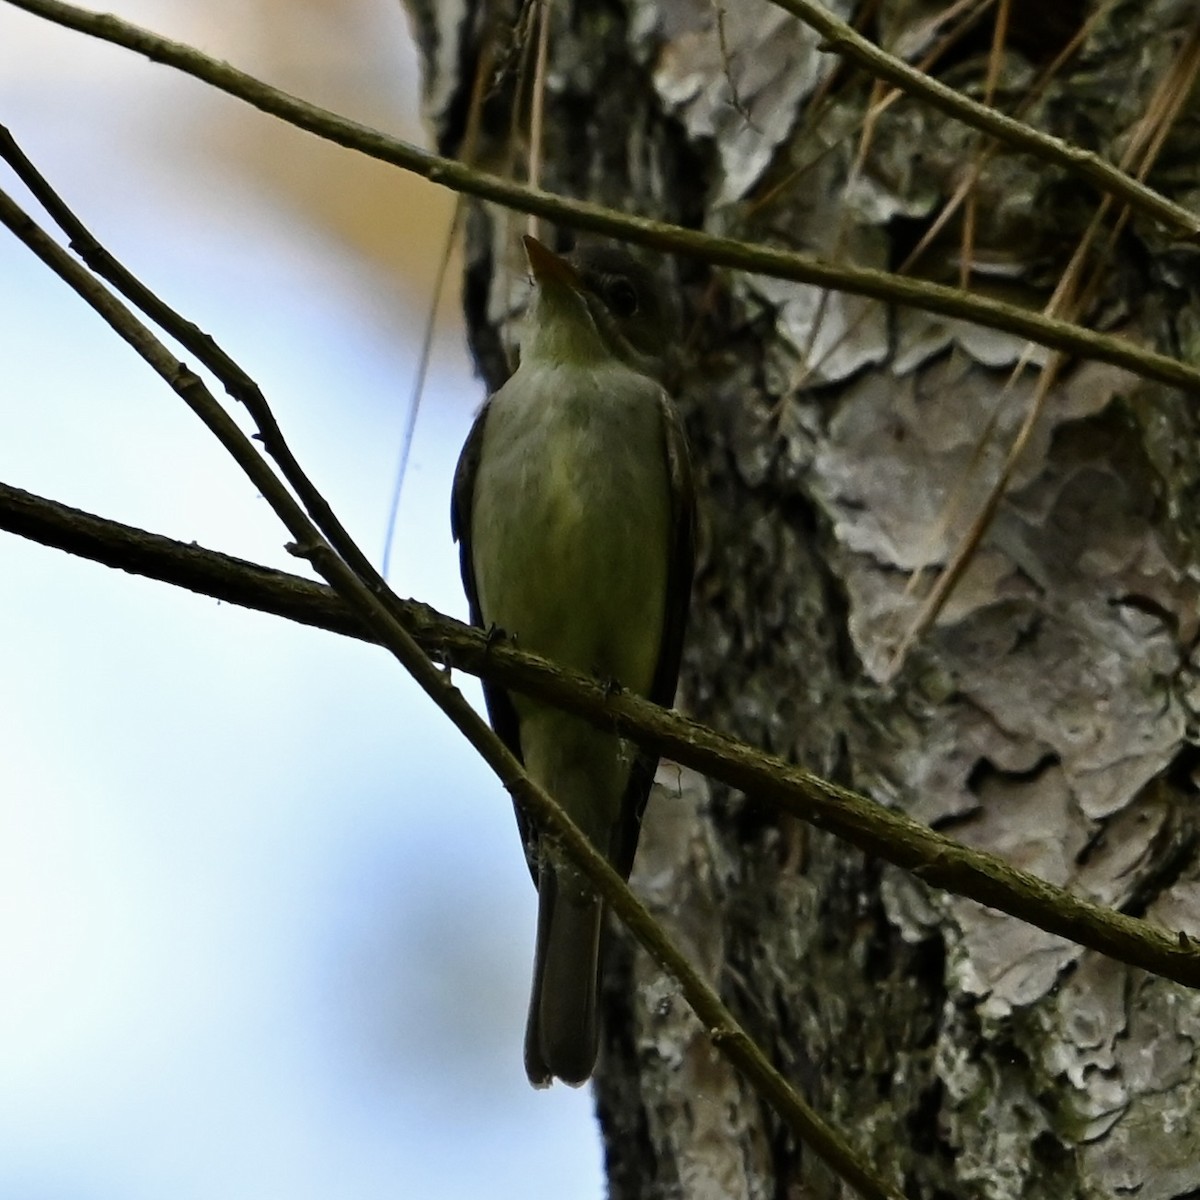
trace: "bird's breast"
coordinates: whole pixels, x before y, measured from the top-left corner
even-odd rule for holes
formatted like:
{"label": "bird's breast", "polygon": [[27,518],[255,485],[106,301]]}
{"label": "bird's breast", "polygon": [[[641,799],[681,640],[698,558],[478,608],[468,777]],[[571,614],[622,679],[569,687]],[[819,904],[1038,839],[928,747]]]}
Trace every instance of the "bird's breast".
{"label": "bird's breast", "polygon": [[516,638],[518,645],[579,669],[612,676],[640,693],[650,690],[662,636],[670,529],[669,482],[658,385],[628,369],[574,370],[560,366],[538,370],[524,367],[492,398],[476,478],[472,514],[472,555],[482,617]]}

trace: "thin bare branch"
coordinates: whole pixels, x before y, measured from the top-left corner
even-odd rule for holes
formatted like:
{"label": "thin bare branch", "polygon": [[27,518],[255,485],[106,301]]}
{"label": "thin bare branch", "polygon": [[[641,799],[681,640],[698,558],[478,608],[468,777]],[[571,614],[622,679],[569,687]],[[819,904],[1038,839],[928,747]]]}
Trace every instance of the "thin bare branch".
{"label": "thin bare branch", "polygon": [[[984,502],[892,654],[886,674],[894,676],[911,647],[933,625],[953,593],[990,528],[1051,391],[1064,366],[1061,355],[1054,354],[1043,364],[1026,414]],[[1121,159],[1123,170],[1136,163],[1136,176],[1140,179],[1147,175],[1194,85],[1200,69],[1200,23],[1198,19],[1149,103]],[[1088,284],[1081,283],[1088,260],[1114,201],[1107,195],[1100,202],[1044,309],[1047,315],[1077,318],[1091,306],[1100,288],[1106,266],[1104,253]],[[1130,215],[1128,206],[1122,208],[1105,242],[1110,252]],[[1003,390],[1010,389],[1028,361],[1032,347],[1026,345]],[[948,509],[942,523],[948,525],[951,514]]]}
{"label": "thin bare branch", "polygon": [[213,338],[173,309],[128,270],[99,243],[24,154],[7,128],[0,124],[0,154],[70,240],[71,245],[88,266],[188,350],[218,378],[230,396],[243,405],[259,427],[263,446],[279,465],[284,476],[349,565],[361,577],[378,577],[366,556],[362,554],[292,454],[257,384],[223,351]]}
{"label": "thin bare branch", "polygon": [[[544,125],[546,81],[548,65],[551,11],[549,0],[538,0],[536,11],[537,32],[536,51],[531,97],[528,166],[528,180],[531,187],[541,188],[541,167],[544,144]],[[526,232],[531,236],[540,236],[540,230],[535,217],[530,214]]]}
{"label": "thin bare branch", "polygon": [[[310,519],[245,433],[237,426],[204,385],[134,314],[33,222],[7,194],[0,192],[0,220],[48,267],[69,285],[156,371],[206,425],[252,481],[296,540],[289,548],[296,556],[306,558],[471,743],[523,811],[560,843],[596,889],[660,965],[679,982],[685,998],[706,1027],[714,1043],[746,1077],[800,1139],[867,1200],[902,1200],[901,1196],[868,1166],[840,1133],[820,1117],[776,1069],[699,972],[674,945],[606,859],[542,788],[529,779],[518,761],[451,682],[450,674],[431,661],[394,614],[399,602],[371,568],[366,583],[333,548],[318,520]],[[354,547],[355,559],[366,560]]]}
{"label": "thin bare branch", "polygon": [[[462,222],[464,209],[463,196],[457,195],[433,284],[424,326],[416,373],[414,377],[388,511],[381,565],[381,576],[388,579],[402,493],[434,345],[434,336],[449,268]],[[468,162],[474,161],[477,147],[485,92],[493,70],[495,53],[494,41],[489,40],[485,45],[476,64],[462,145],[463,159]]]}
{"label": "thin bare branch", "polygon": [[[91,13],[56,0],[3,0],[55,22],[124,47],[198,78],[268,113],[338,144],[414,172],[448,188],[587,231],[703,260],[707,263],[839,290],[925,310],[998,329],[1070,355],[1108,362],[1150,379],[1200,394],[1200,369],[1125,341],[988,298],[964,294],[957,289],[866,268],[835,265],[814,257],[720,237],[627,214],[589,202],[555,196],[426,151],[284,93],[218,60],[108,15]],[[1065,148],[1067,161],[1101,161],[1092,156]],[[1124,184],[1113,191],[1128,199],[1132,181],[1110,168]],[[986,131],[1004,139],[1004,129],[987,124]],[[1196,227],[1197,220],[1179,210]]]}
{"label": "thin bare branch", "polygon": [[821,34],[826,41],[822,48],[854,62],[873,75],[890,82],[912,96],[1015,149],[1062,168],[1092,183],[1101,193],[1108,194],[1176,231],[1189,241],[1200,240],[1200,216],[1171,201],[1102,158],[979,103],[914,68],[872,43],[816,0],[770,0]]}
{"label": "thin bare branch", "polygon": [[[444,663],[560,706],[606,728],[618,728],[622,735],[785,811],[921,878],[927,884],[977,901],[1108,956],[1191,987],[1200,988],[1200,947],[1183,936],[1090,902],[1005,863],[996,856],[966,847],[894,810],[627,692],[613,693],[606,684],[555,665],[414,602],[396,601],[393,614],[425,652]],[[375,641],[381,640],[336,593],[318,583],[110,521],[0,484],[0,529],[112,566],[234,603],[344,635]]]}

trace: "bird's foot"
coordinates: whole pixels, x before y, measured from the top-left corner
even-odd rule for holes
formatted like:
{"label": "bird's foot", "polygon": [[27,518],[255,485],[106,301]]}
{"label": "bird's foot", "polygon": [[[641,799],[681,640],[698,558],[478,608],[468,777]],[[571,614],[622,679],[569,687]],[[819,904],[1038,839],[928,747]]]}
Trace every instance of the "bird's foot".
{"label": "bird's foot", "polygon": [[508,641],[514,644],[517,640],[502,628],[494,623],[491,623],[484,632],[485,640],[488,647],[500,642]]}
{"label": "bird's foot", "polygon": [[598,681],[606,696],[610,697],[618,695],[625,690],[623,686],[618,679],[613,676],[597,673]]}

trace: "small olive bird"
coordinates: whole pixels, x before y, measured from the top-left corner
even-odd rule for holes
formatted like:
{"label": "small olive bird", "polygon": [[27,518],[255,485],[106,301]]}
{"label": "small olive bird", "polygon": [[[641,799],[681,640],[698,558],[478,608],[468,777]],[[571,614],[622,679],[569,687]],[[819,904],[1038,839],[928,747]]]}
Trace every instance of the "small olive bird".
{"label": "small olive bird", "polygon": [[[646,260],[620,245],[585,241],[570,258],[559,257],[531,236],[524,243],[535,286],[522,337],[520,367],[482,408],[464,446],[455,476],[451,514],[472,621],[510,636],[519,647],[622,686],[667,707],[674,699],[693,572],[694,496],[687,445],[679,415],[660,382],[665,354],[679,334],[673,295]],[[539,898],[534,972],[525,1043],[525,1066],[531,1084],[546,1087],[555,1077],[579,1085],[591,1075],[598,1052],[597,991],[603,908],[584,875],[541,835],[518,806],[517,819]],[[484,682],[490,722],[511,751],[627,880],[658,758],[558,709]]]}

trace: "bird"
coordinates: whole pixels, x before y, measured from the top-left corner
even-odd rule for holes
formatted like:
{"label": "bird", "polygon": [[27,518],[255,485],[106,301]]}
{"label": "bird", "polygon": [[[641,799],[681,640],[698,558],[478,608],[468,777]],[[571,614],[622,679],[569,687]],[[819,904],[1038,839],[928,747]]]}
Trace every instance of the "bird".
{"label": "bird", "polygon": [[[669,707],[674,703],[694,570],[695,490],[684,424],[662,381],[668,353],[678,341],[678,304],[661,265],[619,243],[586,238],[565,258],[528,235],[523,240],[534,286],[522,333],[518,369],[481,407],[461,452],[453,483],[451,522],[472,622],[528,650]],[[517,822],[539,898],[532,987],[525,1035],[524,1066],[531,1085],[544,1088],[557,1079],[578,1087],[594,1072],[599,1047],[598,991],[604,906],[585,877],[517,806]],[[538,782],[627,881],[659,756],[544,703],[484,681],[485,702],[492,728]]]}

